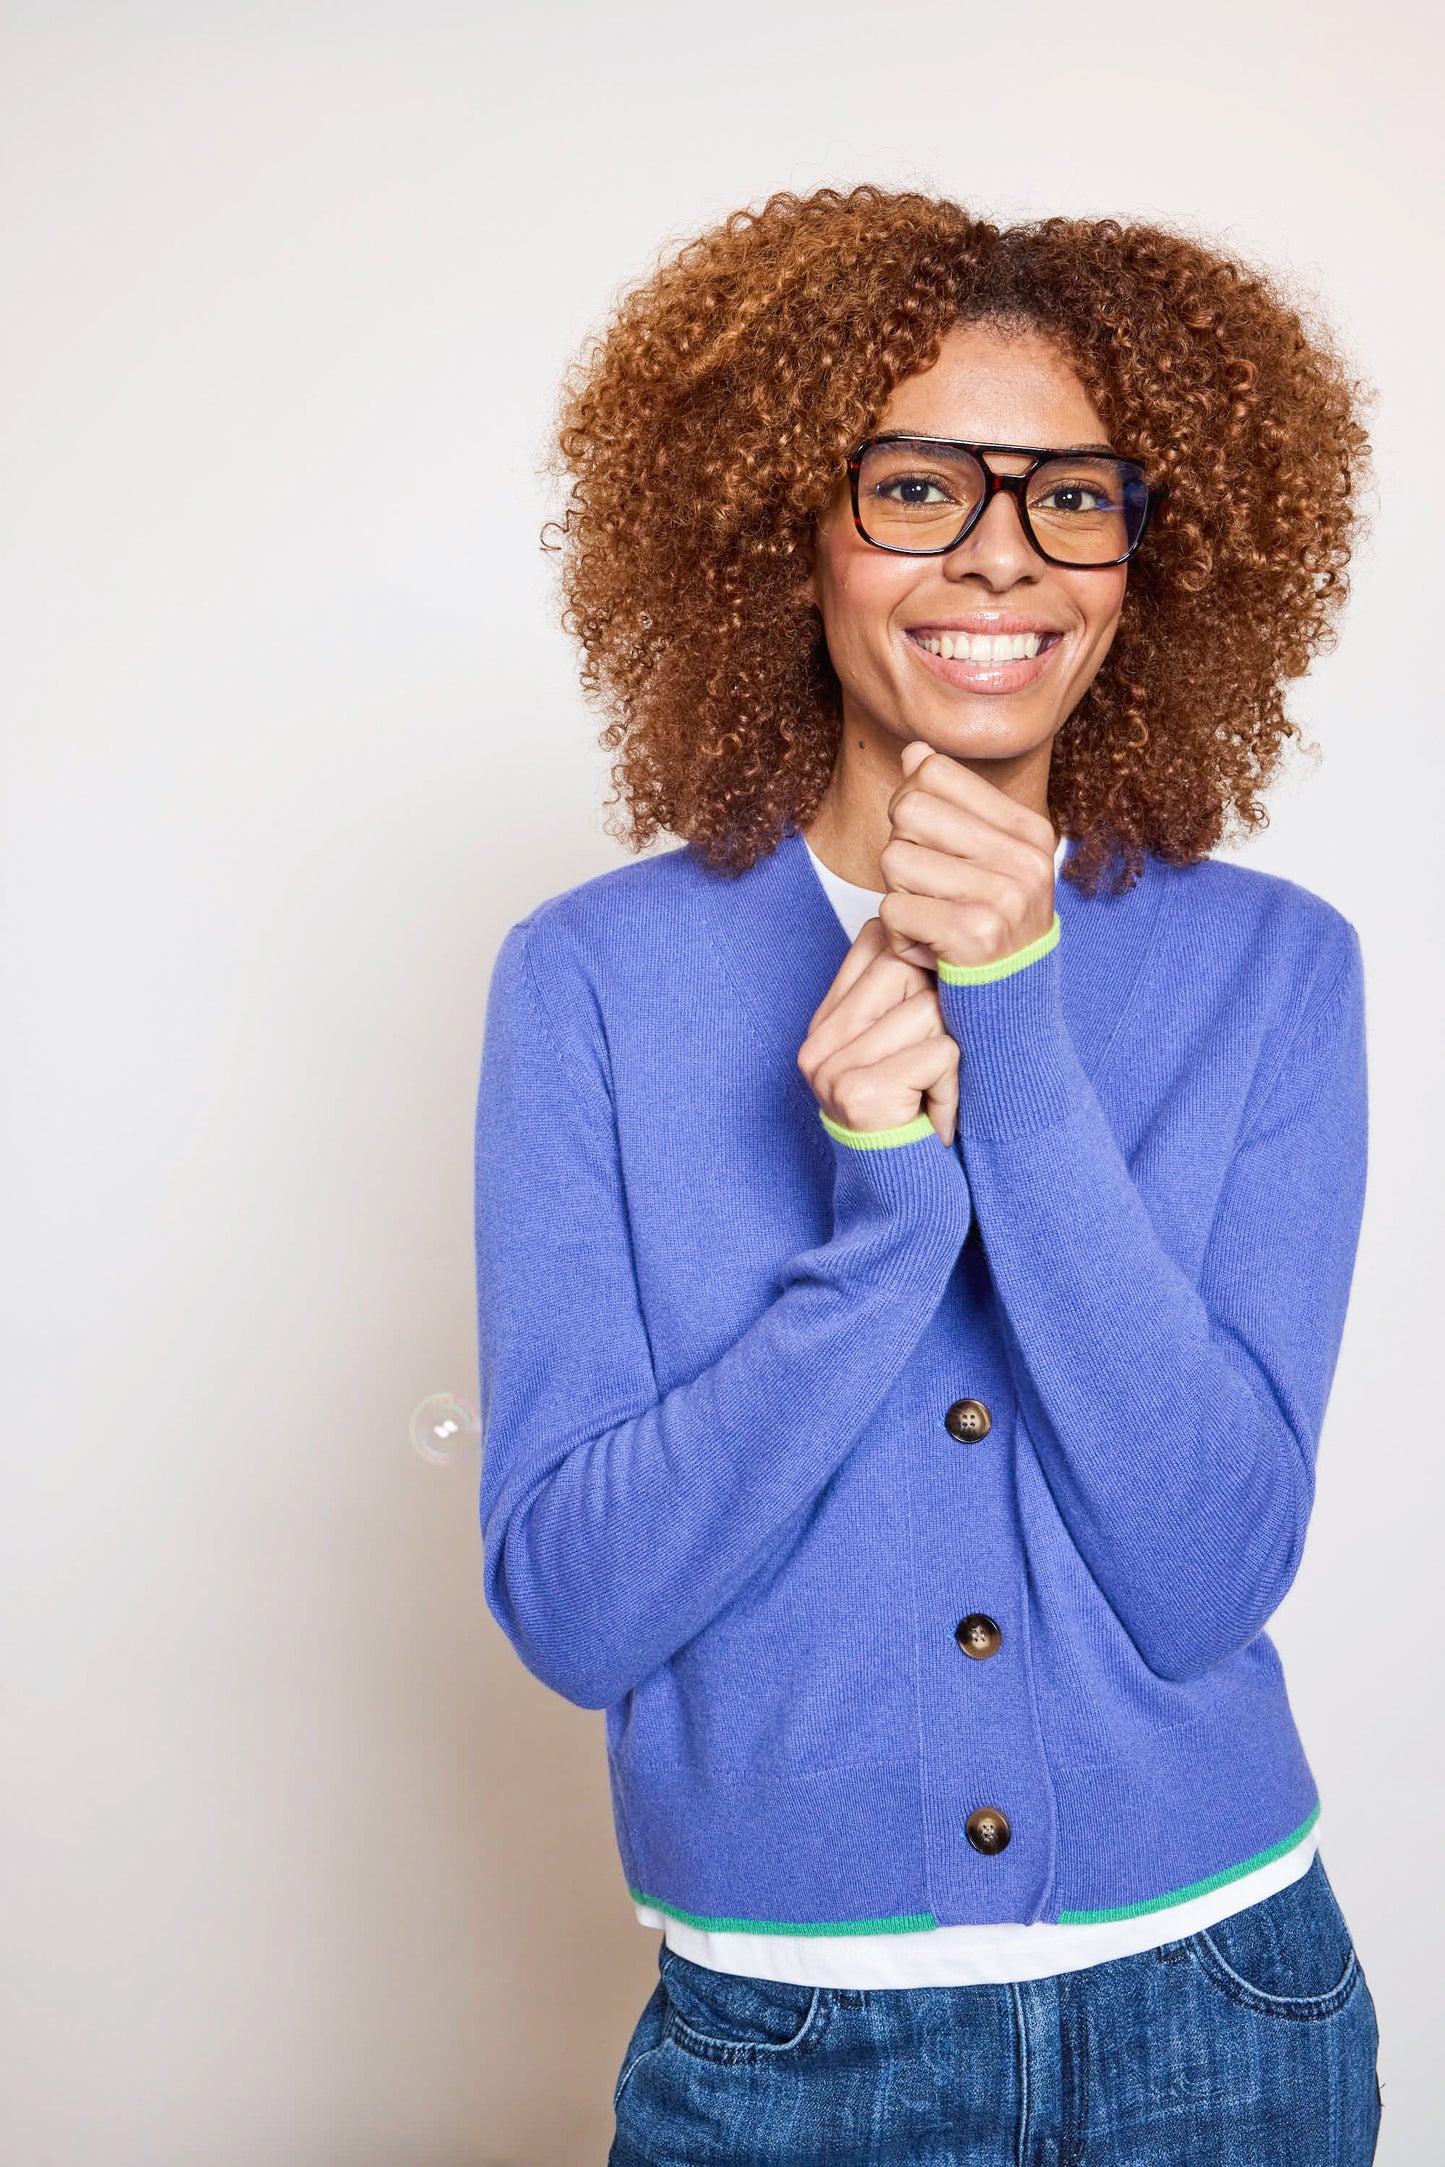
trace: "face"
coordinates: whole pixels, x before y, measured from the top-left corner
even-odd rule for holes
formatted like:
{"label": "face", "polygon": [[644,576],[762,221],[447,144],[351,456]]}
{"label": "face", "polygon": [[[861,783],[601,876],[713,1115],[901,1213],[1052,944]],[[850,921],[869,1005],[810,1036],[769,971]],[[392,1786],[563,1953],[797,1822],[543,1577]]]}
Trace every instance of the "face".
{"label": "face", "polygon": [[[1046,563],[1025,537],[1013,499],[998,494],[964,543],[942,557],[910,557],[877,550],[856,533],[845,481],[818,522],[811,581],[843,697],[849,740],[872,741],[877,752],[918,738],[961,759],[1016,759],[1045,749],[1096,675],[1113,639],[1125,593],[1127,567],[1068,569]],[[1069,363],[1039,334],[966,324],[948,334],[936,365],[899,385],[877,428],[924,436],[1065,450],[1106,446],[1102,421]],[[1005,661],[947,658],[942,645],[1002,634],[1036,635],[1039,651],[1031,657]],[[998,472],[1018,473],[1029,463],[1021,456],[989,453],[986,462]]]}

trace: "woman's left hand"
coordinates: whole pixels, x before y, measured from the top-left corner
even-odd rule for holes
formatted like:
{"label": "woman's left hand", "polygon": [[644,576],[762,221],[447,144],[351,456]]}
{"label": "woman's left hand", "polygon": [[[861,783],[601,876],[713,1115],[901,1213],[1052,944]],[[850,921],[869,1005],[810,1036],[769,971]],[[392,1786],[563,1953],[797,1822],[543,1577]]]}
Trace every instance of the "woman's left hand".
{"label": "woman's left hand", "polygon": [[1019,803],[956,760],[916,740],[903,749],[903,779],[890,800],[891,836],[880,857],[887,889],[878,911],[895,954],[932,968],[941,960],[962,968],[1004,960],[1049,931],[1054,916],[1056,836],[1048,819]]}

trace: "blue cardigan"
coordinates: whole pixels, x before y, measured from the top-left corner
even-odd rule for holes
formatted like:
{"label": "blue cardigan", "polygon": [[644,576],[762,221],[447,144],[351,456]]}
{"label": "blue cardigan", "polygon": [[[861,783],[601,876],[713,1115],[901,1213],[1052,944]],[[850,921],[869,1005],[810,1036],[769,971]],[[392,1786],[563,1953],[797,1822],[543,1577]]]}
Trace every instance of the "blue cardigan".
{"label": "blue cardigan", "polygon": [[491,984],[476,1110],[476,1229],[484,1450],[480,1500],[487,1602],[528,1668],[572,1702],[604,1710],[617,1839],[633,1896],[711,1930],[857,1934],[955,1923],[1122,1918],[1221,1884],[1288,1847],[1318,1809],[1266,1624],[1296,1574],[1311,1505],[1316,1447],[1342,1334],[1363,1205],[1367,1120],[1362,964],[1356,930],[1334,907],[1292,882],[1217,860],[1177,869],[1152,856],[1128,893],[1088,898],[1059,880],[1057,942],[1002,978],[938,986],[961,1057],[961,1133],[949,1149],[923,1123],[873,1139],[827,1128],[795,1062],[809,1023],[849,945],[796,832],[741,876],[711,872],[686,848],[628,864],[542,904],[506,935]]}

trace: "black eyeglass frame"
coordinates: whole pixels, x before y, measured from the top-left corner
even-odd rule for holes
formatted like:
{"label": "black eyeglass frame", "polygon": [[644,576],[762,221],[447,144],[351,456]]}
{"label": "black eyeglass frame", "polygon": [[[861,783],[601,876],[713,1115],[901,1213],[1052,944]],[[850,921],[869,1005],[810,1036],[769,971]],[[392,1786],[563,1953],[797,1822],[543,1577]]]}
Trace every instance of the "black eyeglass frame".
{"label": "black eyeglass frame", "polygon": [[[1129,561],[1143,542],[1157,504],[1168,494],[1168,483],[1148,483],[1139,462],[1115,453],[1073,453],[1057,447],[1046,448],[928,438],[909,432],[886,432],[865,439],[847,459],[852,516],[857,534],[870,546],[890,553],[933,558],[950,553],[968,538],[996,496],[1002,493],[1013,496],[1023,533],[1033,549],[1045,562],[1067,569],[1112,569]],[[912,443],[937,451],[965,452],[973,455],[988,483],[979,501],[952,542],[937,548],[915,549],[882,543],[867,533],[862,521],[859,503],[859,480],[863,459],[872,447],[890,443]],[[1052,555],[1040,545],[1030,522],[1025,487],[1042,465],[1052,460],[1066,460],[1072,457],[1109,458],[1135,471],[1146,493],[1144,515],[1138,531],[1125,554],[1112,560],[1082,564]],[[996,473],[982,456],[988,451],[1027,457],[1031,464],[1019,474]]]}

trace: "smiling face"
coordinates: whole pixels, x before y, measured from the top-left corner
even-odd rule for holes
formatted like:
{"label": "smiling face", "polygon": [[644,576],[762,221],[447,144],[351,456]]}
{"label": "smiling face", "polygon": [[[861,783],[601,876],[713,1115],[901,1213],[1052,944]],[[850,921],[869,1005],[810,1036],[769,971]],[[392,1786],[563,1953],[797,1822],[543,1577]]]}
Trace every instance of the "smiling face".
{"label": "smiling face", "polygon": [[[844,701],[841,763],[892,770],[904,744],[917,737],[961,760],[1010,764],[981,771],[1011,793],[1043,809],[1052,739],[1085,692],[1110,649],[1125,594],[1127,567],[1072,569],[1051,565],[1030,545],[1012,499],[998,494],[967,538],[945,556],[913,557],[877,550],[856,532],[845,482],[818,521],[811,582]],[[1077,375],[1055,346],[1033,331],[970,323],[948,333],[936,365],[897,387],[877,431],[1064,450],[1106,447],[1104,425]],[[1019,473],[1029,462],[1016,455],[988,453],[988,464],[998,472]],[[1009,640],[1011,659],[1002,659],[999,640]]]}

